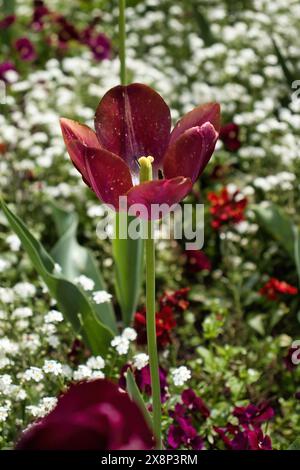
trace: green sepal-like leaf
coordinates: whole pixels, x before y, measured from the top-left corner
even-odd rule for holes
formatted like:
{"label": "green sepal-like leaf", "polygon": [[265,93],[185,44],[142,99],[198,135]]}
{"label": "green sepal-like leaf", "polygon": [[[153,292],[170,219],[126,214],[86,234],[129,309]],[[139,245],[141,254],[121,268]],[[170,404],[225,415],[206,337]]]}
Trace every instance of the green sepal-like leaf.
{"label": "green sepal-like leaf", "polygon": [[58,305],[64,316],[71,324],[76,334],[81,334],[86,344],[91,350],[93,354],[99,354],[105,356],[108,348],[113,337],[113,332],[98,319],[93,309],[93,305],[83,292],[78,287],[68,280],[61,276],[55,273],[55,262],[47,252],[39,241],[31,234],[26,226],[18,216],[15,216],[0,197],[0,205],[12,229],[16,233],[35,268],[47,286],[51,294],[57,301]]}
{"label": "green sepal-like leaf", "polygon": [[[63,275],[69,280],[73,282],[82,274],[93,280],[95,284],[94,291],[102,290],[106,290],[105,284],[97,265],[95,258],[89,250],[78,243],[77,238],[78,218],[76,213],[67,211],[59,207],[52,202],[50,203],[53,216],[60,238],[52,250],[51,254],[54,260],[61,266]],[[110,301],[94,306],[95,312],[102,323],[107,326],[115,333],[117,333],[117,325],[113,307]]]}
{"label": "green sepal-like leaf", "polygon": [[300,438],[297,438],[288,448],[287,450],[300,450]]}
{"label": "green sepal-like leaf", "polygon": [[147,423],[151,429],[153,428],[153,424],[152,419],[148,410],[146,406],[139,390],[134,377],[130,369],[128,369],[126,373],[126,381],[127,391],[132,401],[134,401],[138,406],[142,412],[144,416]]}
{"label": "green sepal-like leaf", "polygon": [[[126,239],[116,238],[112,241],[114,261],[115,263],[116,289],[118,300],[121,307],[122,315],[124,324],[127,325],[131,324],[133,314],[136,310],[142,279],[143,257],[143,239],[137,239],[135,240],[128,237]],[[121,223],[119,214],[117,212],[116,217],[116,229],[118,234],[118,224]],[[129,217],[128,219],[129,223],[134,219]]]}

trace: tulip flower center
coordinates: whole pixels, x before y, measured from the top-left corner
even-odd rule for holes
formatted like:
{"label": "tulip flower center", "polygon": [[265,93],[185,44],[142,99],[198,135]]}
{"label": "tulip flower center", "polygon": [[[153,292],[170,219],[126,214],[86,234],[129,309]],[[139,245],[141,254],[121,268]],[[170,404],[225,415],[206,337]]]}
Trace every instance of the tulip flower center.
{"label": "tulip flower center", "polygon": [[138,162],[140,166],[140,183],[151,181],[153,177],[152,170],[152,164],[154,160],[155,159],[151,156],[144,157],[144,156],[140,158],[139,157]]}

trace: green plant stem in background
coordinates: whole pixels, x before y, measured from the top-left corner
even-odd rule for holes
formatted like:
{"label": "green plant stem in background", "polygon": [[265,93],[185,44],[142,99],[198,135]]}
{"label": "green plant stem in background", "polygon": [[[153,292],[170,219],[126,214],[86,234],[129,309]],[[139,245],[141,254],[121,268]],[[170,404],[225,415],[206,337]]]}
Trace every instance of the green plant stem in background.
{"label": "green plant stem in background", "polygon": [[120,70],[120,80],[122,85],[126,85],[127,80],[126,75],[126,16],[125,12],[126,6],[126,0],[119,0],[119,48]]}
{"label": "green plant stem in background", "polygon": [[[153,236],[153,222],[150,220],[146,222],[147,226],[147,238],[145,242],[146,280],[146,317],[147,339],[151,379],[153,415],[153,425],[157,449],[162,449],[161,428],[161,408],[160,387],[159,368],[157,346],[156,335],[155,310],[155,246]],[[141,183],[152,180],[152,157],[143,157],[139,159],[140,169],[140,181]]]}

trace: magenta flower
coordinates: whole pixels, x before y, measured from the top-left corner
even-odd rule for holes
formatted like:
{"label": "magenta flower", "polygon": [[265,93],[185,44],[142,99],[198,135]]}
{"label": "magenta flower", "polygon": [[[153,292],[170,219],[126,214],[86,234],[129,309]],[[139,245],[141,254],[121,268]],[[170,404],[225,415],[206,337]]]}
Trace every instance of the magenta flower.
{"label": "magenta flower", "polygon": [[56,406],[49,414],[34,424],[23,433],[16,447],[19,450],[150,450],[153,446],[153,438],[141,412],[135,403],[131,401],[126,393],[119,391],[116,385],[106,380],[100,379],[72,385],[66,393],[60,397]]}
{"label": "magenta flower", "polygon": [[14,71],[15,73],[16,69],[13,63],[9,61],[5,61],[7,62],[0,63],[0,81],[4,81],[4,82],[8,83],[8,82],[7,75],[6,77],[7,72]]}
{"label": "magenta flower", "polygon": [[16,20],[16,16],[14,15],[9,15],[0,20],[0,30],[4,30],[9,28],[15,21]]}
{"label": "magenta flower", "polygon": [[[93,190],[99,199],[119,210],[119,197],[126,195],[128,208],[135,204],[142,204],[146,209],[148,218],[155,218],[151,212],[151,205],[166,204],[170,206],[179,202],[186,196],[199,176],[204,170],[214,150],[220,127],[220,106],[215,103],[206,104],[196,108],[182,118],[170,133],[171,123],[170,110],[160,95],[148,86],[136,83],[128,86],[117,86],[108,91],[99,103],[95,118],[95,131],[79,123],[65,118],[61,119],[61,127],[66,146],[74,165],[80,172],[84,180]],[[143,156],[153,156],[153,181],[139,184],[139,159]],[[162,170],[165,179],[157,179]]]}
{"label": "magenta flower", "polygon": [[15,47],[23,61],[33,61],[35,60],[37,56],[35,48],[31,41],[26,37],[22,37],[22,38],[17,39],[15,43]]}

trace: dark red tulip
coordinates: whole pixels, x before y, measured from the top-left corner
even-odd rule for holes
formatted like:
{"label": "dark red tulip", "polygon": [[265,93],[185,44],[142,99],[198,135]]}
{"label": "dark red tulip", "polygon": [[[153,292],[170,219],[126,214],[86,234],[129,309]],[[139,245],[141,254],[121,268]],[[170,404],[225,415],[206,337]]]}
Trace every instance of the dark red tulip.
{"label": "dark red tulip", "polygon": [[135,403],[131,401],[126,393],[119,390],[116,385],[106,380],[101,379],[82,383],[72,385],[66,393],[60,397],[56,406],[51,412],[23,433],[16,447],[19,450],[150,450],[153,446],[153,438],[141,412]]}
{"label": "dark red tulip", "polygon": [[[119,196],[127,196],[127,205],[142,204],[146,207],[149,219],[152,204],[165,204],[171,206],[179,202],[187,195],[195,181],[204,170],[214,150],[220,128],[220,108],[218,104],[212,103],[197,107],[182,118],[170,133],[171,124],[170,109],[158,93],[146,85],[136,83],[128,86],[117,86],[108,91],[100,102],[95,115],[95,131],[77,122],[63,118],[60,121],[65,144],[75,167],[79,170],[84,180],[93,190],[99,199],[119,210]],[[153,156],[153,180],[139,184],[139,159],[144,156]],[[159,171],[163,172],[165,179],[158,179]],[[159,218],[162,214],[151,214],[151,218]]]}

